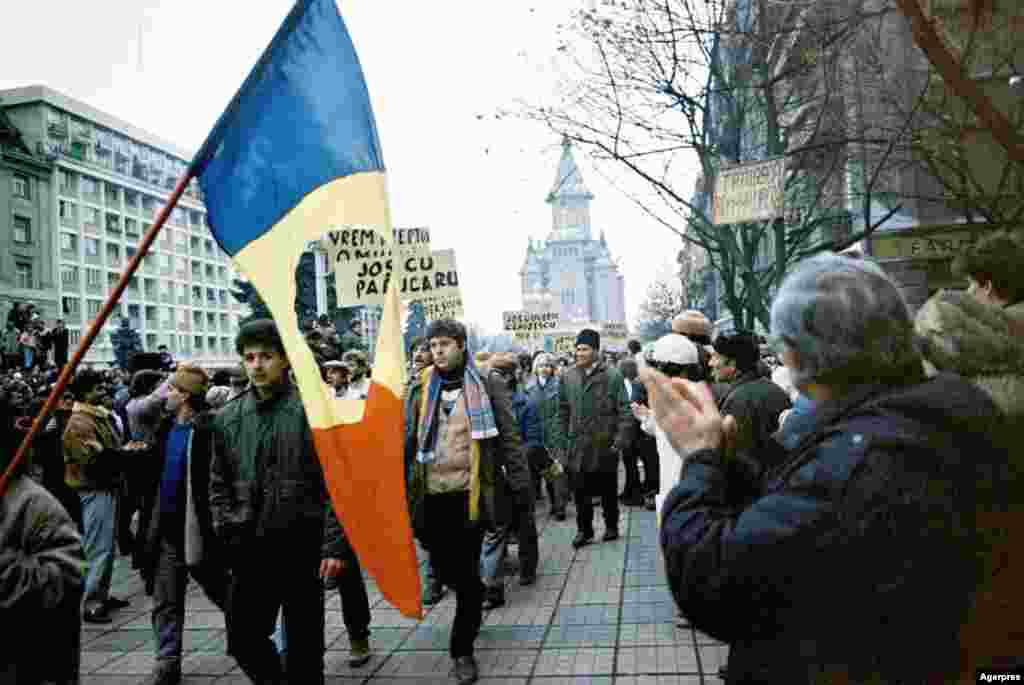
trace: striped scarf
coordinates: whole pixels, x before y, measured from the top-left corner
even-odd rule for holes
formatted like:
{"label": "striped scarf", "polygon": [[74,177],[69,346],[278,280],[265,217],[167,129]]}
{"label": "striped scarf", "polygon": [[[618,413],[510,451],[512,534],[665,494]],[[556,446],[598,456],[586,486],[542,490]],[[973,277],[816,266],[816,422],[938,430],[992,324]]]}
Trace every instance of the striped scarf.
{"label": "striped scarf", "polygon": [[[479,373],[471,361],[467,359],[464,373],[463,390],[467,412],[471,427],[471,437],[475,442],[497,436],[498,432],[491,403]],[[424,392],[424,406],[419,419],[417,462],[427,464],[434,462],[437,434],[435,422],[441,395],[442,379],[432,366],[422,372]]]}

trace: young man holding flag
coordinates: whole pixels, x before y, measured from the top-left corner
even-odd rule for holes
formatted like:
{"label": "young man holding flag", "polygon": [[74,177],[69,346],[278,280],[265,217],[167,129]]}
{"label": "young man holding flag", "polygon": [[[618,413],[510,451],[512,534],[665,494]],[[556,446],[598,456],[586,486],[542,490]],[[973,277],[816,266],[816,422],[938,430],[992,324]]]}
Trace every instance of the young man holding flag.
{"label": "young man holding flag", "polygon": [[450,643],[454,674],[459,685],[476,682],[479,672],[474,656],[474,643],[480,628],[484,590],[480,575],[480,559],[484,521],[494,519],[496,471],[502,468],[518,503],[532,506],[530,471],[523,452],[508,386],[498,372],[479,373],[470,358],[466,346],[466,327],[450,318],[433,321],[427,331],[434,364],[421,372],[421,383],[410,388],[406,418],[406,459],[408,464],[410,509],[414,530],[428,553],[441,582],[456,592],[456,609]]}
{"label": "young man holding flag", "polygon": [[[324,579],[337,577],[348,554],[347,543],[327,497],[324,478],[298,391],[289,378],[290,365],[274,321],[261,319],[243,325],[235,341],[253,389],[227,405],[214,422],[214,455],[211,463],[210,504],[215,532],[225,548],[232,575],[227,616],[228,649],[248,677],[258,685],[288,682],[316,685],[323,682],[324,628]],[[287,623],[290,640],[286,675],[282,670],[279,656],[270,638],[279,610]]]}

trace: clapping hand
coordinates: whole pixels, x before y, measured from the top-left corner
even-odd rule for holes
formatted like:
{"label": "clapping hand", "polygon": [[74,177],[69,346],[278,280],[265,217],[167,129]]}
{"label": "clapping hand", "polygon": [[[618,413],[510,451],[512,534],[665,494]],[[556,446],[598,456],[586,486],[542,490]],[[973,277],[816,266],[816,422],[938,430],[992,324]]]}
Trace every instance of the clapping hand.
{"label": "clapping hand", "polygon": [[731,416],[722,417],[708,385],[680,379],[672,379],[647,366],[639,374],[647,389],[651,410],[659,427],[664,431],[671,445],[682,457],[702,449],[723,449],[728,455],[735,446],[737,427],[735,419]]}

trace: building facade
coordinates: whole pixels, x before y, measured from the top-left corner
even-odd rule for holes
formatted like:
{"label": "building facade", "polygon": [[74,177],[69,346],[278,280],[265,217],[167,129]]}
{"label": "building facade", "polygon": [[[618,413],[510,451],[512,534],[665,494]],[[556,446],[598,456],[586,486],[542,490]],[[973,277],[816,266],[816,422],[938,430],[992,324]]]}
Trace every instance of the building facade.
{"label": "building facade", "polygon": [[598,240],[592,237],[590,206],[594,196],[585,185],[572,153],[571,143],[565,140],[554,184],[546,199],[552,210],[552,225],[546,241],[537,242],[530,240],[520,276],[525,309],[538,308],[559,313],[563,322],[606,322],[625,323],[624,279],[607,245],[603,230]]}
{"label": "building facade", "polygon": [[[96,316],[187,166],[190,154],[130,124],[42,85],[0,91],[0,109],[22,143],[13,155],[20,167],[5,173],[7,154],[0,173],[8,177],[0,191],[0,235],[11,242],[23,236],[24,220],[35,220],[31,243],[15,245],[0,264],[1,298],[40,301],[48,327],[62,317],[70,330],[72,349]],[[109,364],[114,358],[110,335],[124,316],[139,333],[147,352],[165,343],[176,358],[211,364],[235,362],[234,339],[243,307],[228,293],[234,274],[228,258],[211,237],[199,187],[194,181],[182,196],[85,360]],[[19,197],[5,210],[4,197],[21,188],[25,178],[29,178],[29,198]],[[7,283],[36,285],[27,291]],[[31,263],[31,273],[25,277],[25,266]]]}
{"label": "building facade", "polygon": [[53,215],[51,183],[53,172],[52,165],[45,157],[35,154],[0,106],[0,228],[0,311],[4,318],[16,302],[32,303],[43,317],[51,319],[57,315],[59,300],[54,263],[52,256],[54,248]]}

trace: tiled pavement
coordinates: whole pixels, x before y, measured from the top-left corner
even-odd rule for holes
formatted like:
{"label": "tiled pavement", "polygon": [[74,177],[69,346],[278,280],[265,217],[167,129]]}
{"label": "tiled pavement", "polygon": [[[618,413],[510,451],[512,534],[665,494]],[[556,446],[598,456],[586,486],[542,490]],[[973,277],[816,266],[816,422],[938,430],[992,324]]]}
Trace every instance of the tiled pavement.
{"label": "tiled pavement", "polygon": [[[575,533],[572,507],[565,523],[549,520],[543,503],[537,520],[541,535],[538,583],[531,587],[520,587],[515,572],[509,572],[505,607],[487,612],[476,647],[482,682],[497,685],[567,685],[571,683],[602,685],[689,685],[721,683],[716,674],[726,655],[726,648],[695,630],[677,628],[658,548],[654,512],[623,507],[619,541],[593,544],[576,552],[569,544]],[[329,683],[420,684],[451,683],[447,645],[455,598],[450,593],[419,622],[405,618],[385,602],[372,581],[368,582],[373,617],[371,643],[375,656],[367,666],[354,670],[347,665],[348,645],[336,592],[327,595],[326,668]],[[114,595],[131,598],[132,606],[116,613],[113,625],[83,627],[82,685],[127,685],[141,682],[153,666],[153,638],[149,620],[149,603],[137,574],[119,559],[114,578]],[[186,683],[228,685],[249,683],[225,652],[224,618],[192,583],[190,587],[183,666]],[[596,512],[598,540],[602,532],[599,508]]]}

